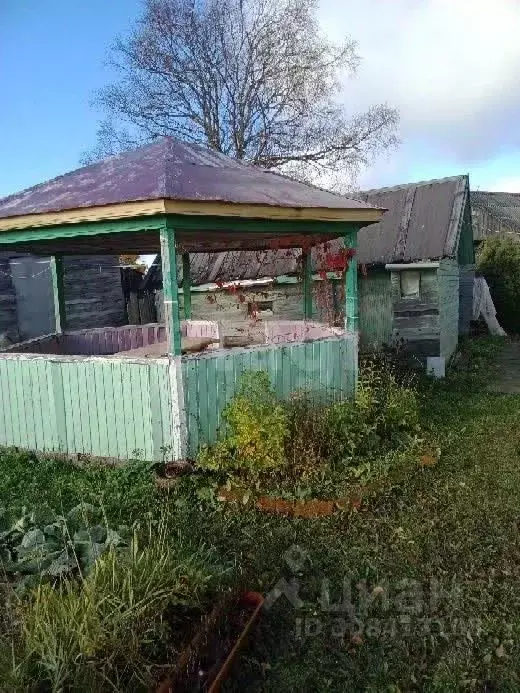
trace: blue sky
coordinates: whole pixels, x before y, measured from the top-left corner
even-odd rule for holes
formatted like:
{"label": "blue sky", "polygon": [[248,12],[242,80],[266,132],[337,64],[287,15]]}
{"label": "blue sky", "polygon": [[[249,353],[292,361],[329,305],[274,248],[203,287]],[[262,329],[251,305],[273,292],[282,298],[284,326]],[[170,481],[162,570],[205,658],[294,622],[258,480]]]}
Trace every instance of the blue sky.
{"label": "blue sky", "polygon": [[83,151],[94,144],[100,114],[90,104],[93,91],[111,80],[111,72],[104,64],[108,47],[118,34],[128,31],[131,21],[137,16],[140,4],[137,0],[0,0],[0,196],[6,195],[78,167],[78,160]]}
{"label": "blue sky", "polygon": [[[365,110],[372,103],[386,101],[401,111],[400,148],[379,158],[359,177],[361,187],[373,187],[470,172],[473,188],[520,190],[520,40],[520,3],[516,0],[495,0],[492,11],[488,0],[344,0],[321,0],[320,19],[328,36],[337,40],[349,32],[358,42],[363,61],[356,79],[345,79],[341,98],[352,112]],[[103,64],[108,48],[116,35],[127,32],[140,12],[140,0],[0,0],[0,197],[76,168],[82,152],[94,145],[100,113],[89,104],[94,91],[112,79],[111,71]]]}

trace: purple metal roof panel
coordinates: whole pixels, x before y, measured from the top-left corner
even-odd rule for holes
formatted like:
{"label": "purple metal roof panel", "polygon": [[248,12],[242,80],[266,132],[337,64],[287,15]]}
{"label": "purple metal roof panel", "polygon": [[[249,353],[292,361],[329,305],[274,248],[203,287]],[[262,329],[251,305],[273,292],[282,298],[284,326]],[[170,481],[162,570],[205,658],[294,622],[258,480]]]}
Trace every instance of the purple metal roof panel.
{"label": "purple metal roof panel", "polygon": [[294,180],[285,176],[242,163],[202,146],[183,143],[168,136],[151,144],[76,170],[44,183],[0,200],[0,218],[127,202],[160,199],[195,201],[219,201],[241,204],[257,204],[300,208],[304,207],[348,209],[364,209],[372,206],[358,200],[349,199]]}

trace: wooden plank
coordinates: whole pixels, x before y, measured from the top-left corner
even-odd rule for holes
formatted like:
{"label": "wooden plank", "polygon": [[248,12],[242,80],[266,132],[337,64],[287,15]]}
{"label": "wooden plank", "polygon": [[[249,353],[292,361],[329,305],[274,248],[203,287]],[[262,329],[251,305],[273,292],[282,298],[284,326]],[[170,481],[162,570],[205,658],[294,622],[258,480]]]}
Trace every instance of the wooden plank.
{"label": "wooden plank", "polygon": [[163,423],[162,408],[163,404],[159,382],[160,374],[160,368],[156,364],[147,369],[149,401],[149,421],[151,437],[151,443],[153,452],[151,459],[158,461],[162,460],[165,451],[163,446],[169,442],[164,440],[163,431]]}
{"label": "wooden plank", "polygon": [[[359,328],[359,312],[358,289],[357,283],[358,279],[357,260],[356,255],[349,261],[349,265],[345,274],[345,328],[347,331],[358,332]],[[345,247],[355,250],[357,249],[357,233],[351,230],[345,237]]]}
{"label": "wooden plank", "polygon": [[114,405],[112,401],[106,399],[105,382],[104,376],[106,369],[103,364],[95,364],[93,371],[93,377],[96,396],[96,405],[99,411],[98,422],[98,432],[97,439],[100,452],[99,454],[104,455],[109,448],[109,438],[110,440],[108,409]]}
{"label": "wooden plank", "polygon": [[183,277],[182,281],[183,295],[183,302],[184,316],[186,320],[190,320],[192,318],[191,295],[191,279],[190,258],[189,253],[183,251],[182,257]]}
{"label": "wooden plank", "polygon": [[304,319],[308,320],[312,319],[313,302],[312,301],[312,257],[310,252],[306,249],[302,248],[302,260],[303,284]]}
{"label": "wooden plank", "polygon": [[64,279],[63,258],[59,255],[53,255],[50,260],[51,279],[54,304],[55,327],[55,331],[58,335],[66,329],[66,313],[64,287]]}
{"label": "wooden plank", "polygon": [[164,298],[165,324],[167,329],[168,337],[169,353],[172,355],[181,355],[181,342],[180,321],[178,287],[176,253],[176,243],[174,230],[171,226],[165,225],[160,232],[161,254]]}

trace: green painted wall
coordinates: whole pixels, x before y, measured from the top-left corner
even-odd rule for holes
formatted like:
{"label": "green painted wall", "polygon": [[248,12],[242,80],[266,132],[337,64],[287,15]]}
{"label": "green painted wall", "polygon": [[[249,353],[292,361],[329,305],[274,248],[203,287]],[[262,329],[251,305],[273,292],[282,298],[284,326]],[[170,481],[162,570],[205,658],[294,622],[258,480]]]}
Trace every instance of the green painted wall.
{"label": "green painted wall", "polygon": [[23,355],[1,355],[0,360],[0,446],[14,446],[46,452],[77,453],[93,456],[129,459],[138,455],[144,459],[161,460],[163,455],[161,448],[171,448],[173,434],[170,377],[170,367],[168,361],[144,363],[131,362],[123,359],[39,357]]}
{"label": "green painted wall", "polygon": [[389,271],[381,270],[370,270],[366,278],[360,274],[358,278],[360,313],[360,349],[372,349],[391,342],[393,322],[392,311],[391,276]]}
{"label": "green painted wall", "polygon": [[439,286],[439,310],[440,332],[440,355],[449,358],[457,348],[459,331],[459,268],[456,260],[444,259],[440,263],[437,273]]}
{"label": "green painted wall", "polygon": [[332,339],[273,347],[265,346],[204,354],[200,356],[183,357],[182,364],[186,418],[188,433],[188,454],[193,458],[201,444],[214,442],[222,429],[222,412],[226,404],[235,392],[241,373],[250,370],[264,370],[268,372],[278,395],[285,398],[297,390],[305,390],[328,400],[341,399],[352,395],[355,387],[355,374],[357,367],[357,342],[353,337],[348,339]]}

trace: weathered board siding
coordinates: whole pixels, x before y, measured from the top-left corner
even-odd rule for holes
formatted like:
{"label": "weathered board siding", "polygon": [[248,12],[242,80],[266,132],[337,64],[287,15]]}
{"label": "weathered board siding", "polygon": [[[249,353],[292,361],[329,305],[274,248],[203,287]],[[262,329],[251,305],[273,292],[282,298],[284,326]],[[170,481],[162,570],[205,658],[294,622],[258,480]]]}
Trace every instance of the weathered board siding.
{"label": "weathered board siding", "polygon": [[[54,303],[49,259],[25,254],[0,253],[0,337],[5,336],[12,342],[29,339],[46,334],[54,328]],[[125,323],[123,294],[117,256],[71,256],[64,258],[64,283],[67,317],[67,326],[71,329],[77,329],[110,325],[120,325]]]}
{"label": "weathered board siding", "polygon": [[436,268],[420,269],[420,292],[418,298],[403,297],[401,291],[401,275],[408,270],[392,271],[391,276],[393,312],[393,339],[397,342],[403,341],[407,350],[414,354],[422,363],[429,356],[440,356],[440,333],[441,329],[439,311],[439,287]]}
{"label": "weathered board siding", "polygon": [[12,253],[0,253],[0,338],[4,341],[10,340],[15,342],[18,338],[17,312],[16,301],[16,293],[14,285],[11,279],[10,260]]}
{"label": "weathered board siding", "polygon": [[466,335],[470,333],[470,326],[473,316],[473,290],[475,275],[475,265],[468,265],[466,266],[459,266],[459,334]]}
{"label": "weathered board siding", "polygon": [[121,275],[117,256],[71,256],[64,258],[64,287],[67,329],[74,329],[91,328],[111,325],[115,326],[125,324],[125,310],[124,299],[121,282]]}
{"label": "weathered board siding", "polygon": [[263,370],[267,372],[278,395],[285,398],[295,391],[305,390],[318,397],[330,400],[346,398],[353,394],[357,369],[357,336],[350,334],[343,338],[335,338],[273,347],[261,346],[244,349],[234,349],[224,352],[220,351],[182,358],[182,366],[186,420],[188,432],[188,454],[193,457],[201,444],[215,442],[222,428],[222,413],[225,406],[234,393],[242,373],[249,370]]}
{"label": "weathered board siding", "polygon": [[459,330],[459,268],[456,260],[445,259],[440,262],[437,272],[439,288],[439,313],[440,335],[440,355],[447,359],[453,354],[457,347]]}
{"label": "weathered board siding", "polygon": [[393,325],[391,279],[390,273],[384,270],[369,270],[366,277],[360,276],[358,280],[360,324],[360,348],[368,350],[380,347],[391,342]]}
{"label": "weathered board siding", "polygon": [[[287,283],[269,283],[264,286],[251,288],[245,287],[240,289],[239,296],[225,291],[191,291],[192,319],[209,320],[218,320],[222,325],[224,336],[246,336],[253,341],[261,341],[263,334],[263,322],[281,320],[304,320],[302,283],[296,279]],[[360,310],[360,348],[367,349],[378,347],[390,341],[392,336],[392,305],[390,279],[390,274],[383,270],[368,271],[368,277],[359,276],[358,285]],[[323,284],[315,280],[313,294],[313,319],[326,324],[330,318],[324,309]],[[264,301],[273,301],[273,314],[260,316],[257,322],[252,322],[248,314],[248,303],[257,304]],[[157,320],[162,323],[164,319],[162,308],[162,292],[157,292]],[[181,315],[183,310],[183,294],[179,294]],[[326,288],[332,293],[332,284],[329,280]],[[332,299],[329,295],[327,305],[332,308]],[[338,302],[340,302],[341,289],[338,285]]]}
{"label": "weathered board siding", "polygon": [[2,354],[0,358],[0,445],[20,447],[39,451],[127,459],[138,456],[150,460],[161,460],[165,451],[175,449],[178,444],[178,414],[173,419],[175,404],[172,408],[171,365],[167,359],[133,361],[99,358],[83,358]]}

